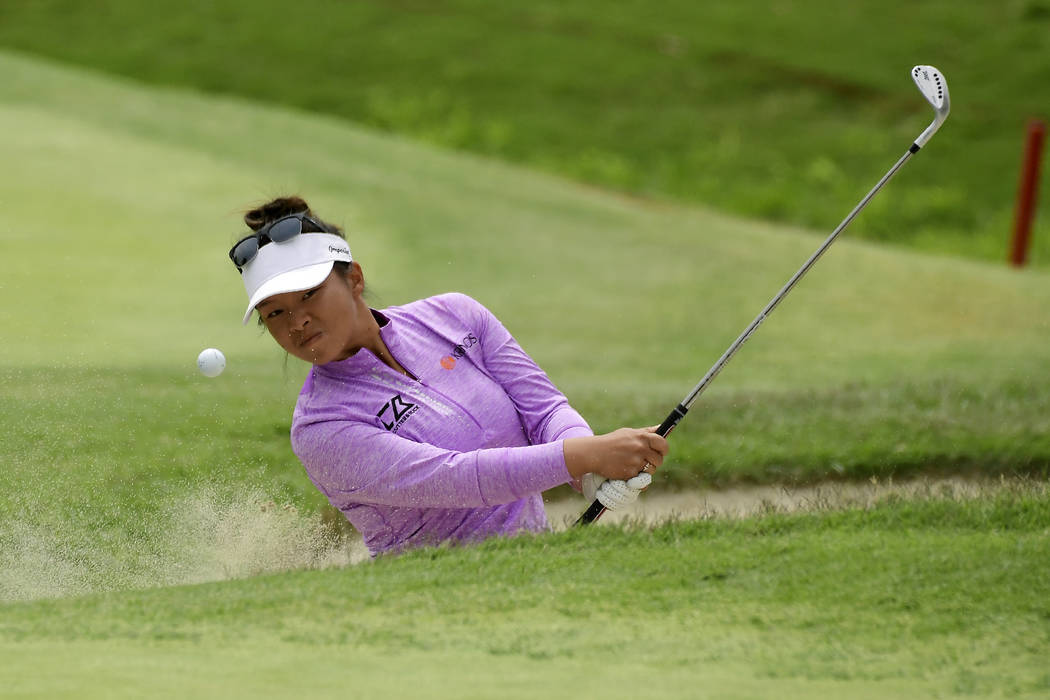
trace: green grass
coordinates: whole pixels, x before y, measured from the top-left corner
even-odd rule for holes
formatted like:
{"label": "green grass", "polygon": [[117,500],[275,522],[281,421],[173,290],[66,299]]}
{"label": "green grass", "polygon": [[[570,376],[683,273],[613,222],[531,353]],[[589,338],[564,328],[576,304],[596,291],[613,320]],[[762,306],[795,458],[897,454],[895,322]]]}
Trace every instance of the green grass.
{"label": "green grass", "polygon": [[[277,460],[303,367],[293,359],[285,370],[281,354],[265,334],[237,326],[244,293],[223,252],[240,228],[236,208],[285,188],[305,193],[321,213],[347,225],[355,256],[364,266],[374,304],[379,307],[458,288],[491,306],[598,430],[660,421],[813,249],[811,235],[688,209],[641,204],[496,164],[390,140],[324,119],[171,92],[152,92],[7,56],[0,126],[21,138],[2,142],[0,156],[20,166],[3,175],[8,258],[17,262],[3,282],[25,301],[0,310],[0,322],[26,339],[0,347],[12,423],[21,415],[55,416],[59,407],[74,407],[65,435],[79,436],[75,421],[89,422],[97,449],[132,456],[154,448],[146,439],[129,441],[122,430],[202,445],[218,433],[221,454],[237,454],[236,441],[259,430],[271,444],[252,459]],[[714,480],[883,474],[924,464],[1040,472],[1047,463],[1047,338],[1050,279],[1042,273],[1019,275],[998,267],[898,252],[846,238],[836,245],[735,358],[675,434],[674,447],[683,458],[667,471],[703,472]],[[193,358],[206,345],[224,349],[231,368],[215,382],[194,375]],[[285,144],[260,153],[257,141]]]}
{"label": "green grass", "polygon": [[[13,697],[228,696],[233,693],[345,695],[350,688],[441,697],[639,695],[736,697],[1045,695],[1048,499],[1043,482],[966,501],[890,502],[874,510],[670,524],[654,531],[609,528],[427,551],[356,567],[305,571],[352,558],[286,443],[291,410],[304,370],[255,327],[239,328],[244,292],[224,253],[241,229],[238,209],[279,191],[301,191],[323,215],[346,225],[377,308],[452,289],[471,293],[495,311],[598,430],[659,421],[815,247],[812,232],[734,219],[704,210],[636,201],[491,161],[420,146],[319,116],[129,83],[0,53],[0,132],[0,161],[15,165],[0,172],[2,286],[0,372],[0,688]],[[1050,277],[881,247],[846,237],[836,246],[741,352],[675,433],[665,479],[657,485],[902,476],[935,469],[1045,476],[1050,454],[1047,329]],[[197,375],[193,358],[206,345],[224,349],[230,367],[214,381]]]}
{"label": "green grass", "polygon": [[[273,102],[340,117],[448,147],[486,154],[629,192],[702,203],[739,214],[831,230],[929,122],[933,113],[912,86],[908,71],[916,63],[931,63],[944,70],[953,94],[953,115],[938,137],[854,223],[850,235],[1002,262],[1012,222],[1025,122],[1032,117],[1047,118],[1044,59],[1050,49],[1050,6],[1043,0],[961,5],[945,0],[924,3],[857,1],[844,10],[840,3],[737,2],[718,5],[677,0],[654,8],[650,3],[534,0],[528,3],[452,2],[300,2],[292,9],[274,0],[201,0],[156,6],[126,0],[7,2],[0,9],[0,45],[148,81]],[[1038,265],[1050,262],[1050,222],[1038,217],[1033,256]],[[1050,202],[1046,177],[1039,198]]]}
{"label": "green grass", "polygon": [[1041,697],[1050,689],[1045,660],[1050,616],[1044,572],[1049,564],[1050,501],[1045,486],[1006,490],[974,501],[886,502],[872,510],[667,524],[655,530],[605,528],[488,542],[472,548],[440,548],[345,569],[288,573],[236,582],[3,605],[0,620],[0,645],[7,661],[0,676],[12,697],[175,696],[190,690],[204,698],[255,689],[275,698],[310,692],[326,697],[342,693],[456,697],[636,697],[643,687],[651,697],[810,697],[827,694],[855,697]]}

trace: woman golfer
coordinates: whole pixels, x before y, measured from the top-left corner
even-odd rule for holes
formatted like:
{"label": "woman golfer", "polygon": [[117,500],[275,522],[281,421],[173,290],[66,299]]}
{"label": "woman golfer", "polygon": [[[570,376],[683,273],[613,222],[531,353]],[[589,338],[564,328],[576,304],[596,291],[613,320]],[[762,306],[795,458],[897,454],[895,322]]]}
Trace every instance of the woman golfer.
{"label": "woman golfer", "polygon": [[598,437],[492,313],[472,298],[453,292],[378,311],[363,301],[364,276],[340,230],[316,217],[302,198],[279,198],[247,213],[244,220],[253,232],[234,245],[229,254],[242,276],[249,300],[244,322],[256,311],[275,341],[290,354],[312,364],[292,417],[291,444],[312,482],[360,533],[373,555],[447,541],[472,541],[491,536],[548,529],[541,492],[569,482],[612,509],[632,502],[667,454],[667,442],[651,429],[623,428]]}

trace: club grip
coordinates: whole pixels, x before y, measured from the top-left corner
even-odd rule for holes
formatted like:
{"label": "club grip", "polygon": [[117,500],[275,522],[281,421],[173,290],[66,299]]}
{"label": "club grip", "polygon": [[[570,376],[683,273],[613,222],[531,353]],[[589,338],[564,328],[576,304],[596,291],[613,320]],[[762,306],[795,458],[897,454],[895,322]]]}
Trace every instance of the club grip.
{"label": "club grip", "polygon": [[[679,403],[666,418],[657,429],[656,433],[663,437],[667,436],[688,412],[688,408]],[[596,498],[583,514],[579,518],[575,524],[577,526],[590,524],[598,519],[606,510],[605,506]]]}
{"label": "club grip", "polygon": [[588,524],[598,519],[606,509],[604,505],[596,498],[576,522],[575,525],[579,526]]}
{"label": "club grip", "polygon": [[657,434],[663,437],[667,436],[688,412],[688,408],[681,404],[678,404],[665,419],[661,425],[656,430]]}

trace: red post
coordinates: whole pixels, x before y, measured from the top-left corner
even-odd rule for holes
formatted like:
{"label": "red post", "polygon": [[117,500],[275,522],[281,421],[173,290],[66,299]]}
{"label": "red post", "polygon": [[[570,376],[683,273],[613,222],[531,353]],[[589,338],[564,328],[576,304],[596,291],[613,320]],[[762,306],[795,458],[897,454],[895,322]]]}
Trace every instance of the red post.
{"label": "red post", "polygon": [[1028,126],[1024,160],[1021,171],[1011,249],[1009,261],[1016,267],[1021,267],[1026,264],[1031,235],[1031,227],[1034,216],[1041,155],[1044,141],[1046,126],[1042,121],[1032,120]]}

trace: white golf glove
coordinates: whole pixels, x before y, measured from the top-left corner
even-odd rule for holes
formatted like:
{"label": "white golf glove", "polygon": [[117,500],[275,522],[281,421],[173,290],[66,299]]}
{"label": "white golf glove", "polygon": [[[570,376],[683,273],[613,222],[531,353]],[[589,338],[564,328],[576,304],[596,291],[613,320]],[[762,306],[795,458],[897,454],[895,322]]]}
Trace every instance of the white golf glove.
{"label": "white golf glove", "polygon": [[584,495],[589,500],[596,498],[609,510],[616,510],[634,503],[641,492],[651,484],[652,478],[651,474],[643,472],[629,480],[607,480],[602,477],[591,474],[584,475],[583,484]]}

